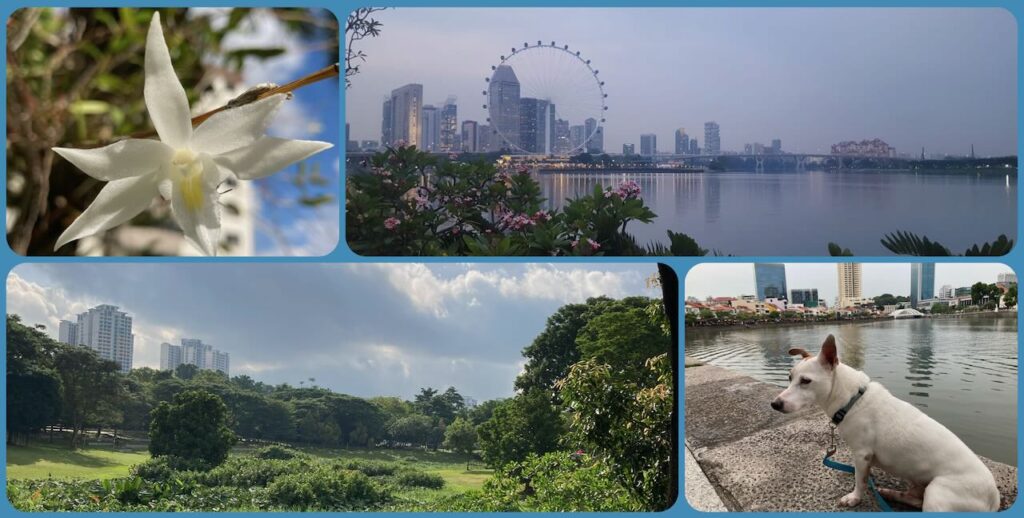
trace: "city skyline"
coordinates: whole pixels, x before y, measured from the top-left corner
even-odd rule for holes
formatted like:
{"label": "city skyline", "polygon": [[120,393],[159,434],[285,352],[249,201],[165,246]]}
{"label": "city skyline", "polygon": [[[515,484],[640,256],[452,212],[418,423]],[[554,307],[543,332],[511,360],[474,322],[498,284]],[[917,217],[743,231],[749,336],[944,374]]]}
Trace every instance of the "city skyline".
{"label": "city skyline", "polygon": [[[880,138],[904,153],[969,155],[972,143],[978,156],[1016,154],[1016,25],[1011,14],[998,9],[695,9],[542,9],[544,16],[537,16],[538,9],[443,9],[399,8],[376,13],[383,24],[381,36],[360,42],[369,57],[347,93],[346,118],[352,124],[353,140],[380,140],[380,101],[396,86],[412,82],[423,85],[425,104],[435,104],[453,95],[457,98],[460,119],[486,121],[485,98],[479,96],[492,67],[508,47],[541,38],[561,41],[593,58],[607,84],[609,111],[602,135],[605,150],[619,151],[624,143],[639,146],[640,134],[652,133],[671,143],[677,128],[692,128],[688,133],[703,140],[703,124],[713,120],[721,126],[721,150],[742,152],[745,144],[781,139],[789,152],[826,153],[836,142]],[[610,40],[592,26],[621,25],[644,26],[644,39]],[[429,51],[448,48],[451,33],[481,44],[460,46],[460,52]],[[714,51],[680,54],[684,48],[706,48]],[[409,41],[415,41],[421,53],[408,53]]]}
{"label": "city skyline", "polygon": [[[724,296],[755,295],[756,284],[753,263],[705,263],[694,266],[686,276],[684,296],[704,299],[709,296]],[[910,296],[912,262],[900,263],[855,263],[861,265],[861,290],[863,298],[870,298],[887,293],[898,296]],[[837,263],[785,263],[787,285],[793,289],[818,289],[819,299],[832,306],[838,294],[838,278]],[[968,286],[977,282],[996,283],[1000,273],[1014,273],[1007,265],[992,263],[934,263],[935,294],[945,284],[954,288]]]}
{"label": "city skyline", "polygon": [[411,398],[423,387],[455,386],[465,395],[482,400],[513,396],[513,382],[525,363],[522,352],[544,328],[547,318],[565,303],[583,302],[589,297],[605,295],[616,298],[632,295],[660,296],[660,290],[646,287],[646,279],[657,271],[653,264],[322,264],[312,263],[231,265],[194,263],[150,264],[20,264],[8,277],[7,312],[20,315],[26,325],[44,324],[53,336],[61,319],[105,301],[132,313],[135,337],[135,367],[159,367],[161,343],[177,341],[181,337],[202,337],[202,341],[232,352],[231,375],[247,375],[270,384],[292,383],[315,377],[322,386],[360,397],[387,395]]}

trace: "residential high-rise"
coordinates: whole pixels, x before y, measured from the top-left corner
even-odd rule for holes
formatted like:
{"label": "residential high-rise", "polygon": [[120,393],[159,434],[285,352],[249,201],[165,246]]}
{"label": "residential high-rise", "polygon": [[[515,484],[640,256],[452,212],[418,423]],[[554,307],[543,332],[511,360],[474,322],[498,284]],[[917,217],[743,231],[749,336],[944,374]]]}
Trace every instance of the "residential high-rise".
{"label": "residential high-rise", "polygon": [[686,133],[685,128],[678,128],[675,133],[675,155],[681,155],[688,154],[690,146],[690,141],[689,137]]}
{"label": "residential high-rise", "polygon": [[705,122],[704,141],[704,149],[703,153],[707,155],[717,155],[721,153],[720,144],[720,129],[718,124],[713,121]]}
{"label": "residential high-rise", "polygon": [[920,301],[934,298],[935,270],[935,263],[911,263],[911,284],[910,297],[911,307],[916,309]]}
{"label": "residential high-rise", "polygon": [[559,119],[555,119],[553,135],[554,139],[552,150],[553,153],[559,155],[566,155],[571,148],[570,139],[570,126],[568,120]]}
{"label": "residential high-rise", "polygon": [[585,127],[582,125],[574,125],[570,127],[570,143],[573,153],[582,153],[586,151],[582,148],[585,142]]}
{"label": "residential high-rise", "polygon": [[640,155],[645,156],[652,157],[657,155],[656,134],[642,134],[640,137]]}
{"label": "residential high-rise", "polygon": [[691,138],[689,145],[689,154],[694,155],[700,155],[700,149],[698,143],[698,138]]}
{"label": "residential high-rise", "polygon": [[393,137],[393,113],[391,99],[390,97],[383,101],[382,120],[382,128],[381,145],[386,146],[392,145]]}
{"label": "residential high-rise", "polygon": [[622,153],[624,156],[628,156],[635,155],[635,145],[633,144],[623,144],[623,149]]}
{"label": "residential high-rise", "polygon": [[1017,284],[1017,275],[1014,273],[1001,273],[997,275],[997,285],[1002,285]]}
{"label": "residential high-rise", "polygon": [[[439,151],[448,152],[459,151],[457,144],[460,129],[458,124],[457,107],[454,97],[449,96],[445,101],[440,114],[440,134]],[[476,143],[474,140],[472,147],[476,148]]]}
{"label": "residential high-rise", "polygon": [[550,103],[544,100],[531,98],[520,98],[520,107],[519,146],[525,151],[530,153],[543,154],[547,153],[549,119],[554,112],[548,113],[551,108]]}
{"label": "residential high-rise", "polygon": [[862,299],[862,267],[860,263],[837,263],[838,283],[838,304],[840,309],[854,305]]}
{"label": "residential high-rise", "polygon": [[419,149],[430,152],[436,152],[440,150],[440,138],[441,124],[440,111],[434,105],[424,105],[421,110],[421,129]]}
{"label": "residential high-rise", "polygon": [[418,145],[422,144],[421,135],[421,120],[423,89],[421,84],[408,84],[392,91],[390,100],[391,116],[391,144],[401,141],[408,145]]}
{"label": "residential high-rise", "polygon": [[586,151],[590,154],[601,154],[604,152],[603,141],[603,130],[598,124],[597,120],[592,118],[587,118],[584,125],[586,138],[588,139],[586,143]]}
{"label": "residential high-rise", "polygon": [[765,300],[770,298],[779,299],[786,299],[788,292],[786,282],[785,265],[780,263],[754,263],[754,269],[757,300]]}
{"label": "residential high-rise", "polygon": [[520,84],[513,69],[507,65],[500,65],[495,70],[489,83],[489,104],[491,117],[487,120],[498,134],[498,139],[503,142],[494,143],[498,148],[513,147],[519,146],[520,111]]}
{"label": "residential high-rise", "polygon": [[76,316],[77,322],[61,321],[58,332],[60,341],[73,345],[84,345],[97,352],[99,357],[118,363],[122,372],[128,372],[132,369],[134,341],[132,318],[115,306],[109,305],[100,305]]}
{"label": "residential high-rise", "polygon": [[474,153],[478,151],[479,136],[478,135],[478,122],[471,120],[466,120],[462,122],[461,133],[462,151]]}
{"label": "residential high-rise", "polygon": [[794,289],[790,290],[790,295],[789,302],[792,304],[800,304],[806,307],[817,307],[819,299],[818,294],[818,290],[814,288],[809,289]]}
{"label": "residential high-rise", "polygon": [[175,345],[167,343],[161,343],[161,361],[160,366],[161,370],[173,370],[184,363],[194,365],[201,370],[216,370],[228,375],[230,371],[230,355],[215,349],[212,345],[203,343],[200,339],[181,339],[181,345]]}

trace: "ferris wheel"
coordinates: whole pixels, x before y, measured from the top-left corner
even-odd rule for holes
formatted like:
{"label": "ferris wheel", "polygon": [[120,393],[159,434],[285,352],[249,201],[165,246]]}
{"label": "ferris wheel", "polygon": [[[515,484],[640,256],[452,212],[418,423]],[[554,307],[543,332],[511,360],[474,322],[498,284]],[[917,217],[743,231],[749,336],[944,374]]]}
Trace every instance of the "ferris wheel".
{"label": "ferris wheel", "polygon": [[485,97],[491,144],[496,149],[507,148],[518,154],[571,155],[603,147],[603,130],[607,109],[604,81],[599,78],[599,71],[577,50],[570,50],[569,46],[537,41],[536,44],[523,43],[522,47],[513,47],[508,55],[502,55],[498,64],[491,67],[492,74],[486,78],[487,90],[482,91]]}

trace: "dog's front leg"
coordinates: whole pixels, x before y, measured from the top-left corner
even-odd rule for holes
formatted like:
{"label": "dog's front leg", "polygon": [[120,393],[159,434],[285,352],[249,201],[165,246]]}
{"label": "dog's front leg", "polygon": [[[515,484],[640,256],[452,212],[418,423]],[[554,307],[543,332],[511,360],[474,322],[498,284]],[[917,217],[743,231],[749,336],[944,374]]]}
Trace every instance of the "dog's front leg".
{"label": "dog's front leg", "polygon": [[870,475],[870,469],[872,457],[871,454],[863,452],[854,453],[855,481],[855,487],[852,492],[842,497],[840,501],[841,504],[850,507],[857,506],[861,501],[867,489],[867,480]]}

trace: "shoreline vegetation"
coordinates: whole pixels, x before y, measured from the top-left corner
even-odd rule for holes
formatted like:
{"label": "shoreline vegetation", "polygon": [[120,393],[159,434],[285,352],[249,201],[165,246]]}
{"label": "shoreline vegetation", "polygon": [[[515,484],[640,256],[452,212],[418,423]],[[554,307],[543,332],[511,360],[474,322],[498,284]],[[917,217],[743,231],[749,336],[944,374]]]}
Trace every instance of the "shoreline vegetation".
{"label": "shoreline vegetation", "polygon": [[309,378],[298,385],[271,385],[244,375],[234,377],[185,364],[170,372],[140,367],[123,374],[116,362],[101,359],[92,349],[59,343],[15,315],[7,316],[7,496],[15,508],[24,511],[601,511],[660,511],[673,505],[677,491],[674,422],[675,373],[673,341],[677,331],[660,298],[633,296],[618,299],[595,297],[558,308],[523,354],[523,365],[511,397],[472,403],[455,389],[422,388],[411,400],[387,396],[364,398],[336,392]]}
{"label": "shoreline vegetation", "polygon": [[[893,316],[869,316],[855,317],[824,318],[813,320],[779,320],[764,319],[742,323],[731,321],[709,321],[703,324],[697,324],[687,320],[686,326],[687,332],[706,329],[725,330],[758,329],[776,327],[793,327],[827,325],[842,325],[871,323],[893,321]],[[925,319],[971,319],[1018,318],[1018,311],[1014,309],[1006,309],[999,311],[981,311],[945,314],[934,314],[921,317]]]}

